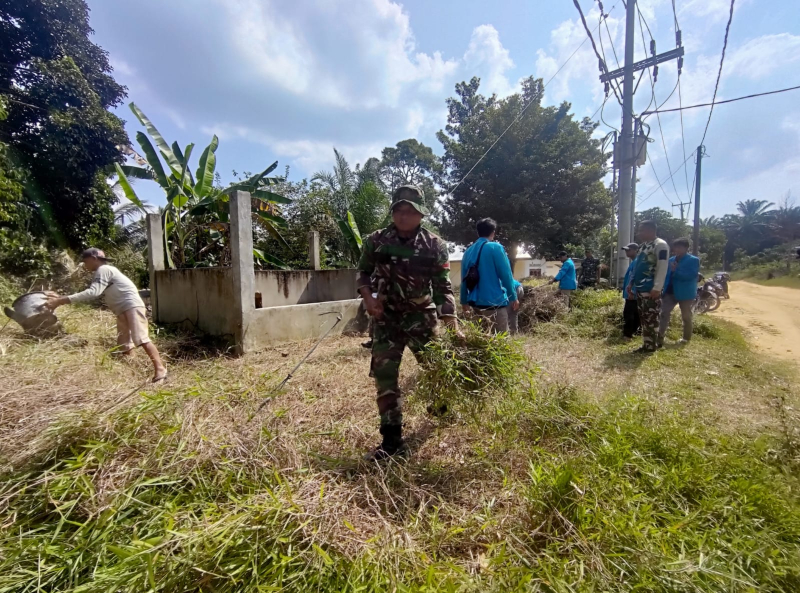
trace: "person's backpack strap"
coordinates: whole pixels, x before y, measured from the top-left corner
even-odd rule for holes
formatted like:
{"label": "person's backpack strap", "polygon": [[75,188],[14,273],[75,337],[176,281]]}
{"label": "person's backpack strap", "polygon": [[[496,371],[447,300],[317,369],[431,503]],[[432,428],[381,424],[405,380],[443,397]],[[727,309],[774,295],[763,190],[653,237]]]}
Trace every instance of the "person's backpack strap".
{"label": "person's backpack strap", "polygon": [[480,246],[477,258],[475,264],[470,266],[464,278],[464,282],[468,290],[471,291],[476,288],[480,280],[480,275],[478,270],[478,266],[480,261],[482,250],[488,242],[487,240],[485,243]]}

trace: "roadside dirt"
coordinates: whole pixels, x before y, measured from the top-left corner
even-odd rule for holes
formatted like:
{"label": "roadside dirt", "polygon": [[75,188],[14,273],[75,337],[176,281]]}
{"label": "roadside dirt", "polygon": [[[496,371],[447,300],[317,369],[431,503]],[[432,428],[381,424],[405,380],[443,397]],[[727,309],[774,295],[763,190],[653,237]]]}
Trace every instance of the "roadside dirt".
{"label": "roadside dirt", "polygon": [[764,286],[742,281],[730,284],[731,300],[724,300],[718,310],[711,314],[741,325],[757,349],[777,359],[789,361],[799,366],[800,348],[800,290],[781,287]]}

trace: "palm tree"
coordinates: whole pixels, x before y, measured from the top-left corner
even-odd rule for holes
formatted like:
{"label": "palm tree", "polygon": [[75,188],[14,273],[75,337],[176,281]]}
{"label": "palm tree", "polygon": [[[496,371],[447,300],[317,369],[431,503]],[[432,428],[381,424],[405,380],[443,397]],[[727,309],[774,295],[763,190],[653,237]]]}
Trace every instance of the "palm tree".
{"label": "palm tree", "polygon": [[787,204],[778,208],[775,212],[772,224],[775,232],[781,242],[791,242],[800,239],[800,207]]}
{"label": "palm tree", "polygon": [[737,204],[738,215],[728,217],[727,229],[736,239],[739,244],[754,244],[763,238],[771,227],[775,216],[774,203],[763,200],[748,199]]}
{"label": "palm tree", "polygon": [[721,228],[723,225],[723,221],[717,217],[712,215],[712,216],[708,217],[704,219],[701,219],[700,224],[701,227],[717,228]]}

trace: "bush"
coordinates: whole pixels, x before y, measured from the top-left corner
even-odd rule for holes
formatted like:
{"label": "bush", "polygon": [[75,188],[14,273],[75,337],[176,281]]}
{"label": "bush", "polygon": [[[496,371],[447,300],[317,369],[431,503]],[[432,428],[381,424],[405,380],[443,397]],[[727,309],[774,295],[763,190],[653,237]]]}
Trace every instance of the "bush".
{"label": "bush", "polygon": [[44,246],[33,241],[27,233],[6,228],[0,228],[0,272],[31,280],[47,278],[52,274],[52,264],[49,252]]}
{"label": "bush", "polygon": [[111,263],[132,280],[140,289],[149,287],[149,273],[147,263],[143,254],[129,245],[123,245],[123,246],[106,250],[107,256],[113,260]]}

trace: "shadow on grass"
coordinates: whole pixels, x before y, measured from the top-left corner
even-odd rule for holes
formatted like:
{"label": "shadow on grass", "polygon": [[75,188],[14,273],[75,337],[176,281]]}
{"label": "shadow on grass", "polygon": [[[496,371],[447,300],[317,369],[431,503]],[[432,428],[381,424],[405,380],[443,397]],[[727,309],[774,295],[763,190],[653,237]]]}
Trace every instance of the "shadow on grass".
{"label": "shadow on grass", "polygon": [[603,367],[612,369],[635,370],[639,368],[645,361],[649,357],[655,355],[655,353],[642,353],[631,350],[625,351],[616,351],[608,353],[604,360]]}

